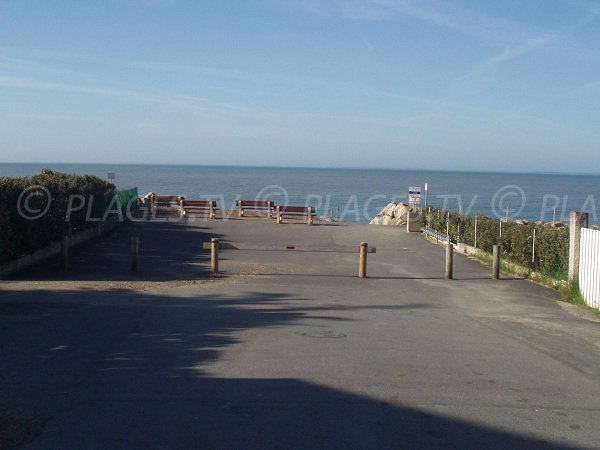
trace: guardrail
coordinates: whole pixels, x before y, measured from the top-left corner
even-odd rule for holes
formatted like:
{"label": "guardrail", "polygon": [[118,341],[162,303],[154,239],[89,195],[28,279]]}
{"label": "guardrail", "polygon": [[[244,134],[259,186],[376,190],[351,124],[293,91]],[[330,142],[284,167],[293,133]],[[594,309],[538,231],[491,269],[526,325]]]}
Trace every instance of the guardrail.
{"label": "guardrail", "polygon": [[447,242],[448,240],[448,235],[444,234],[443,234],[432,228],[428,227],[422,227],[421,229],[422,233],[429,237],[436,239],[436,241],[440,242]]}

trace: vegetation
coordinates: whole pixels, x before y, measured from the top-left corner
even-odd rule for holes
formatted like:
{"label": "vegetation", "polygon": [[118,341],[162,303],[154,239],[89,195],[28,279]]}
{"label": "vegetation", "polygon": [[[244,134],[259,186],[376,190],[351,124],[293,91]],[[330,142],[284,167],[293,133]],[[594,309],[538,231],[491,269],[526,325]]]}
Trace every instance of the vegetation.
{"label": "vegetation", "polygon": [[[448,220],[448,212],[440,209],[433,209],[423,214],[423,224],[445,234],[447,230],[451,240],[479,248],[485,252],[491,253],[494,245],[500,245],[503,257],[523,267],[557,279],[566,279],[568,271],[569,233],[568,227],[555,227],[550,224],[531,224],[511,222],[504,222],[484,216],[466,216],[456,213],[450,213]],[[477,233],[475,236],[475,222],[477,222]]]}
{"label": "vegetation", "polygon": [[[93,176],[79,176],[44,170],[41,174],[29,178],[0,178],[0,264],[25,254],[30,253],[46,246],[50,243],[61,239],[71,225],[73,231],[81,230],[95,225],[99,219],[103,217],[108,208],[117,208],[112,206],[115,189],[113,185]],[[52,198],[49,203],[48,192]]]}

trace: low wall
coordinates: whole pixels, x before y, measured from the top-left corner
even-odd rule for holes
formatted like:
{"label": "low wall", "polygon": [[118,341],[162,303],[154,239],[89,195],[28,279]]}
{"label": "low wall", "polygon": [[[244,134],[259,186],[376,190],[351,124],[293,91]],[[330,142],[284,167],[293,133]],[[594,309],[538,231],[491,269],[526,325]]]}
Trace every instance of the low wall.
{"label": "low wall", "polygon": [[[0,278],[4,278],[9,275],[39,263],[50,258],[60,255],[61,251],[61,242],[54,242],[48,246],[31,254],[22,256],[5,264],[0,266]],[[86,230],[76,234],[72,235],[69,241],[69,247],[73,247],[90,240],[112,230],[124,222],[116,220],[112,220],[102,223],[98,223],[98,227]]]}

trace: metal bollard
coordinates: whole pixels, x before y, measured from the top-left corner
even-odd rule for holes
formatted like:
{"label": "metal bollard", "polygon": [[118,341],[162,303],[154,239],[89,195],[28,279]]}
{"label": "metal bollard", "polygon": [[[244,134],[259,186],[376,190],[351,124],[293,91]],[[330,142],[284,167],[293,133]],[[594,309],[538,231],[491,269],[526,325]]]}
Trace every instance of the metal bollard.
{"label": "metal bollard", "polygon": [[218,252],[219,248],[219,239],[217,238],[212,238],[211,241],[211,273],[216,274],[219,272]]}
{"label": "metal bollard", "polygon": [[359,270],[358,277],[361,278],[366,278],[367,263],[367,259],[368,245],[365,241],[360,243],[359,262]]}
{"label": "metal bollard", "polygon": [[452,244],[449,240],[446,245],[446,259],[445,278],[448,279],[453,279],[453,246]]}
{"label": "metal bollard", "polygon": [[138,272],[139,268],[139,238],[137,237],[131,237],[131,265],[130,267],[132,272]]}
{"label": "metal bollard", "polygon": [[492,278],[495,279],[499,279],[500,271],[500,259],[501,253],[500,246],[498,245],[494,245],[493,248],[492,270]]}

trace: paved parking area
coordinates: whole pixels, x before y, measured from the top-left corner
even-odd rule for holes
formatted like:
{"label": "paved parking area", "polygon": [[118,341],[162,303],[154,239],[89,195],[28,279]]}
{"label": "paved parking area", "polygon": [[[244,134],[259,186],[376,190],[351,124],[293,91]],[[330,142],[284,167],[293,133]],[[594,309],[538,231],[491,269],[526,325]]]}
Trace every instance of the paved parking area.
{"label": "paved parking area", "polygon": [[[488,269],[460,255],[455,256],[455,280],[444,280],[444,250],[401,228],[334,224],[277,224],[261,219],[126,224],[107,237],[73,249],[69,273],[62,273],[54,261],[0,282],[0,447],[63,448],[530,448],[600,448],[600,323],[567,312],[553,291],[519,279],[490,280]],[[209,254],[201,246],[213,236],[222,240],[221,277],[208,276]],[[358,244],[365,240],[378,251],[368,255],[368,279],[358,279]],[[140,273],[129,273],[129,237],[140,236]],[[302,247],[317,251],[284,250],[288,246]]]}

